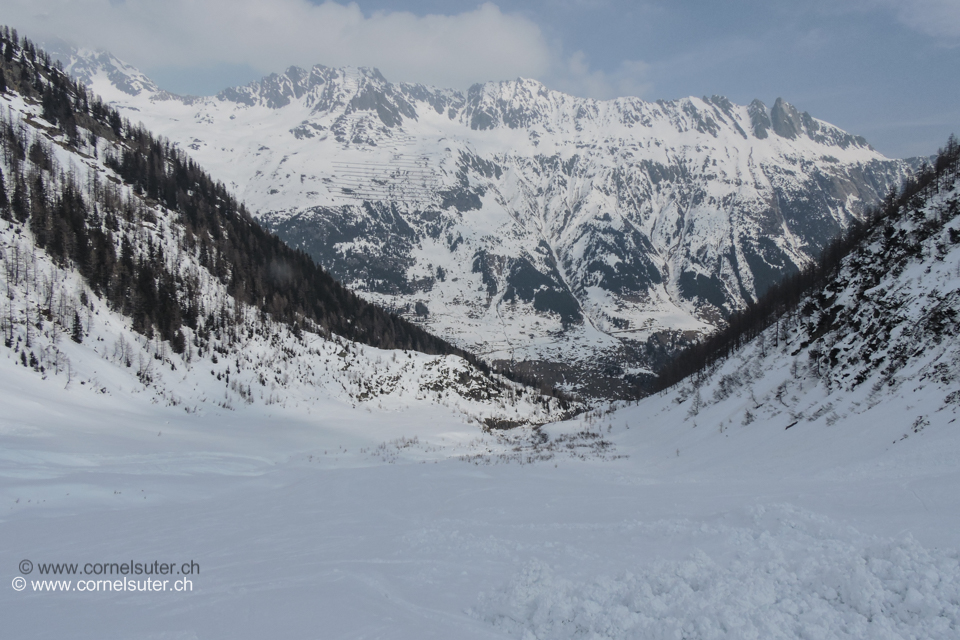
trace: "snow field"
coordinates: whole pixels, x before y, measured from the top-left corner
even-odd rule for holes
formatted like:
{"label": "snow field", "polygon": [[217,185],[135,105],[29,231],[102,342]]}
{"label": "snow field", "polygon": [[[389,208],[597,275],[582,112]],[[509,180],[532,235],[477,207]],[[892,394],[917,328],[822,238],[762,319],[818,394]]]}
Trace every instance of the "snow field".
{"label": "snow field", "polygon": [[[602,434],[611,447],[599,455],[510,458],[521,439],[505,442],[426,402],[402,412],[362,411],[332,400],[301,407],[252,405],[241,411],[210,410],[204,416],[150,403],[146,394],[95,395],[75,386],[52,393],[48,383],[4,364],[0,372],[11,397],[0,420],[0,555],[8,581],[19,561],[72,562],[134,560],[197,561],[202,569],[190,594],[0,593],[0,605],[13,638],[261,638],[282,631],[285,638],[952,638],[960,627],[959,573],[956,532],[960,526],[960,438],[949,417],[936,413],[920,435],[892,444],[911,412],[892,401],[829,427],[824,417],[787,429],[772,420],[706,429],[705,420],[733,415],[734,398],[703,408],[697,428],[687,417],[688,408],[665,396],[543,428],[550,444],[584,431]],[[393,453],[386,461],[376,452],[382,444]]]}

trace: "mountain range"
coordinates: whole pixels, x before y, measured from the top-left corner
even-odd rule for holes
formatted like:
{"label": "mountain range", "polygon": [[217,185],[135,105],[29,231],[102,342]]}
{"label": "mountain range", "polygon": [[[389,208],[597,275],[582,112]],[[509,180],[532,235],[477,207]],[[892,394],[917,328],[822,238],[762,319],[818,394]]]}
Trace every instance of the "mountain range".
{"label": "mountain range", "polygon": [[208,97],[181,97],[162,90],[146,76],[107,53],[73,49],[55,53],[68,72],[98,92],[124,116],[175,142],[247,204],[256,219],[291,245],[304,250],[350,288],[484,358],[591,395],[629,395],[679,347],[720,326],[777,281],[809,264],[825,246],[908,175],[917,162],[884,158],[866,142],[777,99],[770,108],[758,99],[743,107],[719,96],[651,102],[633,98],[600,101],[565,95],[532,80],[480,83],[463,92],[388,81],[374,68],[296,68]]}

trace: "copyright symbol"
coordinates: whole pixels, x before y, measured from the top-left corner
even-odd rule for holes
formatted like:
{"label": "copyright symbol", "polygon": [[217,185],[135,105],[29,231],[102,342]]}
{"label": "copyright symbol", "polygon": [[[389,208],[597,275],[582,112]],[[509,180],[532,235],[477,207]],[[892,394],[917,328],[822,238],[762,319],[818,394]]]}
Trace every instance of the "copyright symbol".
{"label": "copyright symbol", "polygon": [[26,581],[21,575],[13,579],[12,584],[14,590],[19,592],[24,590],[26,586]]}
{"label": "copyright symbol", "polygon": [[33,569],[33,565],[31,561],[27,560],[22,560],[19,564],[20,573],[26,575],[31,573]]}

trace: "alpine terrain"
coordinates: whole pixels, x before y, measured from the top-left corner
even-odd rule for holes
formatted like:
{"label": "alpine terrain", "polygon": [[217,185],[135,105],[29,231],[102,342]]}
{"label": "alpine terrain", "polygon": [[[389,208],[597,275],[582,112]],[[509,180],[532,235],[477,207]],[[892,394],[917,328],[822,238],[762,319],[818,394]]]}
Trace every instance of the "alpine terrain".
{"label": "alpine terrain", "polygon": [[565,95],[530,80],[478,84],[463,92],[387,81],[376,69],[297,68],[206,98],[174,96],[108,53],[65,49],[56,54],[68,72],[94,89],[124,115],[171,139],[244,200],[257,219],[291,245],[303,249],[349,287],[483,357],[595,396],[630,395],[676,348],[713,329],[784,276],[810,263],[823,247],[908,174],[908,162],[884,158],[864,141],[780,101],[739,106],[720,96],[648,103],[634,98],[599,101]]}
{"label": "alpine terrain", "polygon": [[263,231],[232,196],[180,151],[130,123],[51,64],[49,56],[28,42],[22,47],[7,39],[2,64],[5,92],[0,108],[0,142],[3,152],[0,186],[0,250],[3,260],[4,305],[1,324],[7,358],[52,385],[83,386],[100,395],[131,390],[190,413],[256,404],[286,406],[321,396],[396,410],[412,403],[442,404],[486,427],[545,422],[563,413],[567,402],[502,378],[472,356],[346,290],[305,256]]}
{"label": "alpine terrain", "polygon": [[[493,373],[480,359],[343,288],[303,252],[286,246],[258,226],[231,188],[207,174],[184,149],[129,120],[58,69],[44,51],[0,28],[0,637],[42,639],[457,638],[467,640],[691,638],[952,640],[960,636],[960,147],[953,138],[933,161],[868,208],[852,190],[845,205],[828,204],[853,172],[890,178],[903,165],[883,160],[854,138],[845,147],[813,139],[843,134],[811,119],[794,138],[745,126],[744,109],[696,101],[676,105],[580,102],[611,113],[630,104],[665,116],[689,103],[717,125],[717,137],[660,124],[658,135],[752,147],[756,174],[740,186],[743,207],[764,190],[834,175],[806,204],[846,231],[813,257],[813,226],[802,241],[782,199],[770,249],[804,267],[786,279],[763,287],[745,276],[750,237],[738,233],[684,259],[684,243],[741,220],[770,220],[766,210],[717,206],[730,184],[703,177],[713,169],[662,176],[660,200],[678,221],[676,256],[658,257],[658,243],[674,233],[612,206],[640,183],[601,189],[601,176],[642,175],[597,149],[581,150],[549,179],[520,156],[479,146],[540,131],[544,148],[561,122],[541,122],[528,130],[491,122],[487,129],[458,123],[469,107],[401,114],[403,128],[430,125],[464,131],[447,140],[452,156],[426,154],[437,185],[431,196],[467,199],[445,207],[401,199],[349,202],[340,194],[273,219],[318,222],[312,239],[343,231],[341,259],[380,255],[410,265],[379,300],[401,300],[404,286],[429,326],[441,327],[439,299],[481,331],[490,312],[526,326],[528,357],[545,357],[577,335],[596,338],[578,357],[626,347],[589,301],[626,299],[597,284],[571,285],[575,264],[584,274],[622,274],[645,255],[661,276],[622,316],[644,317],[669,335],[704,330],[724,317],[725,329],[698,340],[654,380],[659,392],[635,401],[587,406]],[[214,124],[183,123],[202,131],[229,131],[215,107],[245,124],[236,130],[238,166],[255,162],[240,151],[255,111],[281,119],[302,97],[281,108],[216,99],[194,103]],[[683,272],[714,259],[741,271],[715,274],[732,301],[716,304],[680,292]],[[375,128],[377,146],[338,142],[329,128],[297,142],[376,158],[399,126]],[[514,269],[522,260],[541,276],[552,251],[557,280],[534,280],[524,300]],[[599,238],[634,261],[587,270]],[[559,192],[583,203],[564,225],[546,215]],[[571,296],[581,319],[544,307],[544,291]],[[332,173],[318,175],[310,188],[332,195],[323,178],[345,175],[332,171],[335,157],[309,160]],[[299,176],[277,173],[278,203],[296,193]],[[362,225],[389,227],[393,235],[348,240]],[[432,289],[406,277],[433,259]],[[830,148],[837,163],[804,164],[805,153]],[[648,239],[648,252],[627,252],[614,238]],[[464,239],[447,253],[426,253],[455,231]],[[346,122],[381,122],[376,111],[352,110]],[[246,185],[248,197],[271,201],[258,178]],[[539,223],[544,252],[522,242]],[[188,109],[183,99],[158,100],[151,108]],[[385,86],[384,96],[412,95],[414,89]],[[783,152],[783,172],[761,157]],[[486,246],[489,259],[473,271],[474,254]],[[453,285],[476,285],[455,304]],[[281,165],[308,167],[305,151]]]}

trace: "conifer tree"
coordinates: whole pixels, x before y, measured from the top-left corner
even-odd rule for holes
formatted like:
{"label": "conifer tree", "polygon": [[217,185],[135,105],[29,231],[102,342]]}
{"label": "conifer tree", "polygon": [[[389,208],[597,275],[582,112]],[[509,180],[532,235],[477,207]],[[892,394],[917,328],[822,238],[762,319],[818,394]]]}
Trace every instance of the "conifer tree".
{"label": "conifer tree", "polygon": [[82,343],[83,337],[83,332],[81,320],[78,312],[75,310],[71,334],[71,338],[74,342],[78,343]]}
{"label": "conifer tree", "polygon": [[5,186],[4,176],[2,170],[0,170],[0,216],[5,220],[10,220],[11,218],[9,210],[9,202]]}

